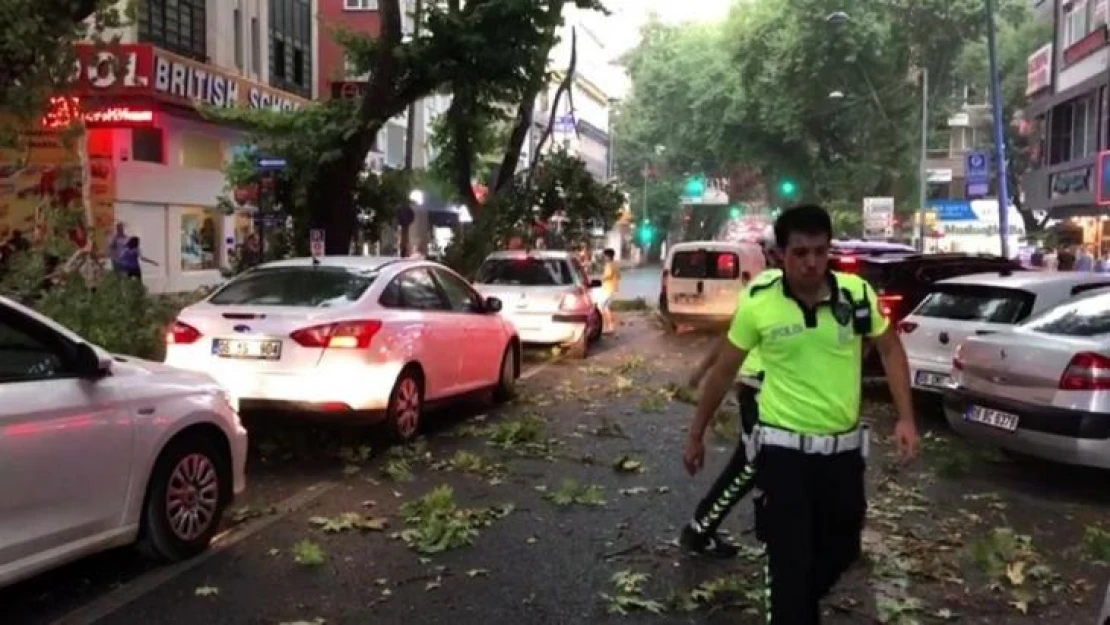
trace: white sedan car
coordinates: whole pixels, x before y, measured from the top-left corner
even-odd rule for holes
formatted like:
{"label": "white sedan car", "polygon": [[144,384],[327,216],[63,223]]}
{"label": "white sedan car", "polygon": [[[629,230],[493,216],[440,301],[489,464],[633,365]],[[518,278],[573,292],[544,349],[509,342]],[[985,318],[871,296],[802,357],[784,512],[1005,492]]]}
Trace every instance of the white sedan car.
{"label": "white sedan car", "polygon": [[384,422],[394,438],[405,442],[417,435],[425,405],[490,389],[500,400],[511,396],[520,371],[520,342],[513,326],[498,314],[502,305],[494,298],[482,298],[466,281],[442,265],[424,260],[351,256],[295,259],[268,263],[237,276],[201,302],[184,309],[168,333],[166,363],[186,369],[209,372],[238,400],[240,408],[290,408],[349,421]]}
{"label": "white sedan car", "polygon": [[172,369],[161,364],[111,355],[50,320],[10,300],[0,297],[0,583],[0,587],[89,554],[138,541],[147,554],[170,560],[183,559],[205,550],[217,531],[223,510],[243,488],[248,436],[226,394],[209,376]]}
{"label": "white sedan car", "polygon": [[565,251],[498,251],[485,259],[477,272],[475,286],[483,295],[496,298],[503,303],[502,315],[511,321],[525,344],[568,346],[572,356],[585,357],[588,347],[600,339],[602,332],[602,319],[591,290],[601,287],[600,281],[591,279],[574,255]]}

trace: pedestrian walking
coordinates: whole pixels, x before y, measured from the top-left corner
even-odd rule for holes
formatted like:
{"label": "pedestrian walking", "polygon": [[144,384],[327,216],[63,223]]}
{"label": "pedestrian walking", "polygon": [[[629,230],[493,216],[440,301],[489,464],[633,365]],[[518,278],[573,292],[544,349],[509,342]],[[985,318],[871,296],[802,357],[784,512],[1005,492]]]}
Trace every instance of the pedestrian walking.
{"label": "pedestrian walking", "polygon": [[142,280],[141,263],[147,263],[158,267],[158,263],[142,255],[140,245],[140,241],[139,237],[130,237],[126,243],[118,258],[117,271],[127,277]]}
{"label": "pedestrian walking", "polygon": [[610,334],[615,333],[616,323],[612,310],[612,302],[620,288],[621,272],[615,261],[615,250],[610,248],[604,250],[604,263],[602,279],[601,299],[598,303],[603,321],[603,332]]}
{"label": "pedestrian walking", "polygon": [[683,458],[688,472],[695,475],[705,464],[704,434],[712,417],[749,353],[758,348],[764,374],[758,400],[759,420],[752,433],[756,489],[756,534],[767,546],[767,617],[771,625],[812,625],[820,623],[820,601],[861,553],[861,536],[866,510],[864,471],[868,446],[867,429],[861,426],[859,414],[864,339],[873,340],[880,353],[898,416],[894,431],[899,454],[905,461],[915,456],[919,443],[912,407],[906,354],[888,319],[881,314],[875,290],[859,276],[829,271],[828,262],[833,227],[828,213],[819,206],[805,205],[786,210],[775,222],[776,245],[782,264],[782,276],[749,286],[734,315],[727,338],[706,378]]}

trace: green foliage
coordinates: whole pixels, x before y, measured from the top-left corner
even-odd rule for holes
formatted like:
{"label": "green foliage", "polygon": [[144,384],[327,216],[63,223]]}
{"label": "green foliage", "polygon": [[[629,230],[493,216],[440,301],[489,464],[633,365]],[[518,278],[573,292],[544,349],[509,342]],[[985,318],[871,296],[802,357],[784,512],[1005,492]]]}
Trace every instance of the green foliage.
{"label": "green foliage", "polygon": [[[860,197],[889,194],[903,203],[916,203],[921,91],[918,83],[919,67],[929,69],[931,124],[940,126],[961,103],[948,96],[967,83],[983,84],[989,74],[970,60],[982,58],[986,11],[980,0],[798,0],[789,2],[742,3],[723,24],[672,26],[653,21],[644,26],[642,43],[624,59],[634,85],[616,124],[618,170],[633,194],[632,207],[638,212],[644,164],[652,163],[661,185],[696,173],[724,177],[751,170],[755,175],[733,200],[764,202],[811,200],[846,205],[858,212]],[[1047,40],[1019,0],[1005,0],[999,10],[1004,22],[1000,47],[1010,114],[1020,106],[1026,56]],[[824,18],[837,10],[848,14],[849,21],[838,28]],[[795,182],[795,194],[783,193],[782,180]],[[845,222],[841,228],[853,231],[855,224]],[[648,214],[662,215],[663,207]]]}
{"label": "green foliage", "polygon": [[[130,20],[135,3],[110,0],[4,0],[0,30],[0,110],[14,115],[14,119],[4,121],[17,123],[28,118],[38,119],[47,98],[63,89],[73,78],[76,59],[73,43],[85,40],[103,41],[112,29]],[[13,137],[17,126],[0,128],[7,139]]]}

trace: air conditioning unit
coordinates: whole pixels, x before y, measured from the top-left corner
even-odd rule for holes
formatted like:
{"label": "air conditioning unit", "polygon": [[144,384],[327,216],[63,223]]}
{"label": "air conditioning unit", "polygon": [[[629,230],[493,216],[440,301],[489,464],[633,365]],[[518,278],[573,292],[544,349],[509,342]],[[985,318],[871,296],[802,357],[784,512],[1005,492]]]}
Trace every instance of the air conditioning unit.
{"label": "air conditioning unit", "polygon": [[367,156],[367,160],[370,171],[376,174],[380,174],[383,173],[385,166],[385,155],[381,153],[372,153]]}

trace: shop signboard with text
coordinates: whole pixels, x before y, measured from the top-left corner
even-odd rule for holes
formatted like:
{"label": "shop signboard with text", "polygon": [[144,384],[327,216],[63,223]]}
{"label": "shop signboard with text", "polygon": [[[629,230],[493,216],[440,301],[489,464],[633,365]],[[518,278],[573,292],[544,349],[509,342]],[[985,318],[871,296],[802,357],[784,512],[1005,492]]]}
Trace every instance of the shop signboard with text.
{"label": "shop signboard with text", "polygon": [[223,108],[236,108],[284,110],[295,110],[307,105],[308,100],[241,77],[209,65],[171,53],[148,44],[122,44],[105,47],[83,44],[77,46],[77,63],[75,69],[75,90],[79,96],[112,98],[142,96],[150,97],[167,103],[190,107],[205,105]]}
{"label": "shop signboard with text", "polygon": [[1052,80],[1052,73],[1053,43],[1048,43],[1035,51],[1028,57],[1027,66],[1027,75],[1026,96],[1032,96],[1050,88]]}

